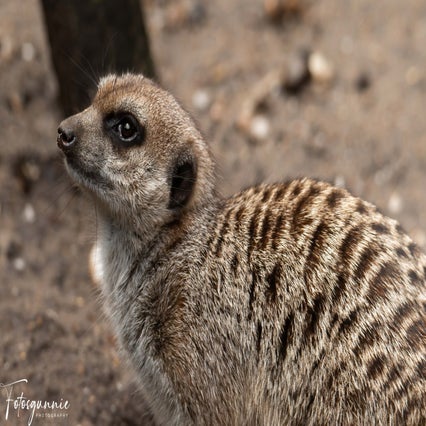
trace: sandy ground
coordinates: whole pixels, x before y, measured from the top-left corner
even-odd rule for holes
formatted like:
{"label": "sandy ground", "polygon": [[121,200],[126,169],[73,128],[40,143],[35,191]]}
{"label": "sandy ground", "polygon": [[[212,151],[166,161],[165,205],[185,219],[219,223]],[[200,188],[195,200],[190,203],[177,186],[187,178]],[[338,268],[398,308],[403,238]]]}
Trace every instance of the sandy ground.
{"label": "sandy ground", "polygon": [[[262,0],[172,1],[146,1],[146,12],[155,60],[162,82],[192,112],[213,149],[218,164],[219,186],[225,196],[259,181],[277,181],[305,175],[331,181],[378,205],[383,212],[398,219],[409,233],[424,249],[426,245],[426,118],[426,1],[420,0],[373,2],[368,0],[346,1],[332,0],[299,2],[300,11],[271,21],[266,14]],[[66,175],[55,142],[57,125],[62,118],[56,101],[56,86],[37,0],[0,0],[0,382],[6,384],[23,379],[28,380],[0,390],[0,424],[28,424],[29,410],[11,410],[6,421],[7,399],[22,395],[31,400],[68,401],[69,405],[53,412],[63,417],[48,418],[49,410],[36,410],[33,424],[142,425],[146,410],[125,366],[119,359],[108,323],[103,317],[97,293],[88,276],[87,254],[96,232],[96,221],[90,201],[73,188]],[[304,57],[310,57],[310,80],[296,81],[306,71]]]}

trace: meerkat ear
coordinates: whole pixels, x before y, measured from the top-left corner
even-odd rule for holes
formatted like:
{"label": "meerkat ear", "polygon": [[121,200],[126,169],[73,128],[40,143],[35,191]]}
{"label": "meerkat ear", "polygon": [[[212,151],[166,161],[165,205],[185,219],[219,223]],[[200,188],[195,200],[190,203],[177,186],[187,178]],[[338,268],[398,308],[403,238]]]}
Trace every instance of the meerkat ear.
{"label": "meerkat ear", "polygon": [[168,209],[176,209],[184,207],[188,202],[191,197],[196,177],[196,165],[194,159],[186,156],[176,163],[173,169],[171,178],[170,195]]}

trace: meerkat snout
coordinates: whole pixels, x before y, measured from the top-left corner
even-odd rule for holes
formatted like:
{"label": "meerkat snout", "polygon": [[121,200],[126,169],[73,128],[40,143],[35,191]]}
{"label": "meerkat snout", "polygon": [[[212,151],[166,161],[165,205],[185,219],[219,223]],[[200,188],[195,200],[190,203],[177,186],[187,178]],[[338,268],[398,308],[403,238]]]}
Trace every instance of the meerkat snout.
{"label": "meerkat snout", "polygon": [[58,134],[57,141],[58,147],[64,151],[68,150],[69,149],[75,144],[77,140],[73,130],[72,128],[66,127],[62,124],[58,129]]}
{"label": "meerkat snout", "polygon": [[99,207],[97,241],[92,254],[91,265],[118,340],[130,360],[156,422],[162,425],[307,425],[426,424],[426,257],[397,222],[382,215],[374,206],[328,184],[302,178],[285,183],[252,187],[225,200],[215,192],[214,164],[207,145],[191,118],[170,94],[142,76],[126,74],[102,79],[91,107],[61,123],[58,139],[71,177],[92,195]]}

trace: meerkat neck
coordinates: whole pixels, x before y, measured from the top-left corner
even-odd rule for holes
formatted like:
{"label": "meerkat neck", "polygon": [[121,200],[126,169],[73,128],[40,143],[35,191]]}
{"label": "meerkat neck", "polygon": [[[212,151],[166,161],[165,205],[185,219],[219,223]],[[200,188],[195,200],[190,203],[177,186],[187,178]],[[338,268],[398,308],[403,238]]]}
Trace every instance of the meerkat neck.
{"label": "meerkat neck", "polygon": [[153,226],[151,221],[143,226],[143,219],[129,227],[129,222],[123,222],[122,218],[117,218],[107,211],[98,209],[98,239],[104,244],[115,244],[117,240],[129,255],[134,254],[140,257],[146,254],[147,256],[155,251],[161,251],[164,246],[166,246],[175,239],[185,237],[185,234],[190,234],[192,229],[199,229],[200,223],[213,223],[222,200],[213,190],[209,198],[208,202],[199,204],[164,223]]}

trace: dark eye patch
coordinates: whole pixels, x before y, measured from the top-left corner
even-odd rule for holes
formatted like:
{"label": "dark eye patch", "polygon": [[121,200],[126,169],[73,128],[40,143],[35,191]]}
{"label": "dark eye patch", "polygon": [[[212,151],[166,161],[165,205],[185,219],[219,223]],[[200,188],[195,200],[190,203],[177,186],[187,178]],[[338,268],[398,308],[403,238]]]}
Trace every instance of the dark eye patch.
{"label": "dark eye patch", "polygon": [[104,120],[105,129],[110,136],[114,144],[121,147],[126,148],[141,145],[145,139],[145,128],[131,113],[125,112],[114,112],[107,115]]}

